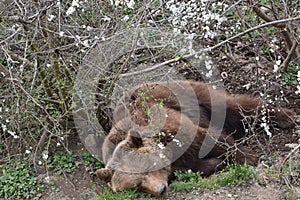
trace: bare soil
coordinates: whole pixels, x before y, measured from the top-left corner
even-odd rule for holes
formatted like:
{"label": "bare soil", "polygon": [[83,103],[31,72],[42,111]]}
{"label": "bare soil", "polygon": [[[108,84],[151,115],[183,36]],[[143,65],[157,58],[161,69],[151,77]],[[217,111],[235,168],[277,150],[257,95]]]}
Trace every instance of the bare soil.
{"label": "bare soil", "polygon": [[[220,188],[214,191],[207,190],[198,193],[197,190],[189,192],[177,192],[169,191],[165,199],[168,200],[176,200],[180,199],[191,200],[200,200],[204,199],[221,200],[232,200],[236,199],[253,200],[262,200],[285,199],[297,199],[291,192],[289,188],[284,184],[279,182],[279,179],[273,177],[265,173],[269,168],[260,164],[256,169],[256,170],[260,180],[254,180],[248,184],[232,187],[228,187]],[[101,192],[105,184],[101,182],[94,177],[91,177],[82,167],[71,174],[60,176],[54,175],[50,176],[50,180],[54,182],[56,189],[47,188],[41,199],[46,200],[89,199],[98,199],[100,198],[96,195]],[[153,198],[140,197],[138,200],[153,200],[157,198]]]}

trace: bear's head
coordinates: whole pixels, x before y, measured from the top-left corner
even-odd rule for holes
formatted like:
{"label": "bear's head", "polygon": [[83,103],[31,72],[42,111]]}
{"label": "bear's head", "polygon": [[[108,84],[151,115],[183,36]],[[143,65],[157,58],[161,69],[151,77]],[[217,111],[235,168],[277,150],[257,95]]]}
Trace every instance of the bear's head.
{"label": "bear's head", "polygon": [[158,196],[162,196],[165,194],[168,187],[168,177],[171,173],[170,162],[170,153],[160,146],[157,143],[152,137],[147,137],[135,131],[130,131],[125,139],[117,145],[113,153],[112,157],[107,163],[105,167],[96,171],[97,176],[101,179],[109,183],[113,191],[116,192],[127,189],[135,189],[149,193]]}

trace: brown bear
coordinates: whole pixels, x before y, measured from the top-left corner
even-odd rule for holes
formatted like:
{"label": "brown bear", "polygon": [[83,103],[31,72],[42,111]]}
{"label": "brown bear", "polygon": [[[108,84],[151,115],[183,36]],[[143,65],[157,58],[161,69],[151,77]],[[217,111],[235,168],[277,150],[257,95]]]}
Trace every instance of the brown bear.
{"label": "brown bear", "polygon": [[236,142],[245,135],[247,127],[243,120],[248,119],[256,120],[267,114],[272,123],[281,128],[293,127],[295,114],[291,109],[281,109],[265,104],[261,99],[246,95],[232,96],[224,92],[217,90],[202,82],[184,81],[175,81],[177,82],[151,83],[140,86],[132,92],[124,96],[115,109],[113,126],[106,138],[102,148],[105,167],[96,171],[97,176],[109,183],[113,191],[117,192],[126,189],[137,189],[159,196],[164,195],[168,187],[168,181],[172,179],[174,170],[185,170],[200,171],[204,177],[224,168],[228,163],[233,162],[241,164],[246,163],[253,166],[256,161],[256,155],[251,149]]}

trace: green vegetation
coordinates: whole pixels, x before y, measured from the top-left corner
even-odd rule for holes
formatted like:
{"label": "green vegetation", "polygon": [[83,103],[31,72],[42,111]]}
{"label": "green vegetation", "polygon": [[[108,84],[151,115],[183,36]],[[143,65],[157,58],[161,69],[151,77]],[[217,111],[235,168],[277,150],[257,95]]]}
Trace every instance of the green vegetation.
{"label": "green vegetation", "polygon": [[[285,180],[289,179],[290,184],[293,185],[297,185],[299,184],[300,176],[300,162],[298,159],[292,158],[290,161],[285,164],[283,169],[282,173],[279,174],[280,177]],[[300,197],[300,187],[293,187],[294,190],[291,194],[291,191],[286,191],[285,196],[286,194],[286,199],[292,199],[290,200],[299,199]]]}
{"label": "green vegetation", "polygon": [[62,152],[56,152],[53,156],[48,159],[47,166],[50,170],[53,170],[56,174],[60,175],[60,174],[73,172],[79,165],[79,163],[77,159],[77,155],[71,152],[66,153]]}
{"label": "green vegetation", "polygon": [[99,199],[102,200],[130,200],[135,199],[142,196],[143,194],[135,190],[125,190],[117,193],[113,193],[110,188],[106,187],[105,186],[103,193],[102,191],[99,195]]}
{"label": "green vegetation", "polygon": [[212,190],[216,189],[220,187],[240,185],[241,184],[249,182],[251,179],[255,178],[255,171],[252,166],[235,164],[229,166],[225,169],[223,173],[215,174],[208,178],[202,178],[199,172],[193,173],[195,172],[182,172],[178,171],[175,173],[176,181],[171,184],[171,188],[176,191],[189,191],[194,189],[198,190],[202,190],[207,189]]}
{"label": "green vegetation", "polygon": [[286,83],[284,84],[295,82],[293,83],[297,84],[297,74],[299,69],[298,65],[294,62],[290,62],[287,68],[287,71],[282,74],[283,82],[284,83]]}
{"label": "green vegetation", "polygon": [[288,173],[291,174],[294,179],[299,181],[300,179],[300,162],[291,161],[290,163],[289,161]]}
{"label": "green vegetation", "polygon": [[97,168],[98,169],[102,167],[103,167],[103,163],[97,159],[89,153],[88,152],[84,152],[84,153],[80,155],[80,158],[83,160],[86,171],[90,172],[88,173],[90,174],[94,174]]}
{"label": "green vegetation", "polygon": [[[40,198],[44,189],[43,183],[39,182],[33,171],[32,167],[29,160],[23,160],[15,159],[5,162],[11,164],[0,165],[0,198],[4,197],[7,199],[36,199]],[[55,154],[47,159],[48,160],[47,165],[48,169],[53,171],[59,175],[63,173],[70,173],[79,167],[80,163],[84,165],[86,170],[92,175],[98,167],[99,169],[103,164],[89,153],[85,152],[81,154],[78,154],[71,152],[66,153],[62,152],[55,152]],[[50,188],[57,191],[59,190],[51,181]]]}
{"label": "green vegetation", "polygon": [[55,154],[48,159],[47,165],[48,169],[52,170],[57,174],[59,175],[65,173],[70,173],[72,172],[79,167],[79,165],[83,163],[85,167],[85,168],[90,174],[94,174],[95,170],[103,166],[103,164],[89,153],[85,152],[81,154],[77,154],[71,151],[66,153],[65,152],[57,151],[59,152],[55,152]]}
{"label": "green vegetation", "polygon": [[297,116],[295,120],[296,123],[300,124],[300,116]]}
{"label": "green vegetation", "polygon": [[42,190],[43,192],[44,187],[37,179],[34,175],[29,161],[25,160],[22,161],[18,160],[11,160],[10,162],[11,164],[0,166],[0,197],[5,197],[5,199],[38,199],[41,195]]}

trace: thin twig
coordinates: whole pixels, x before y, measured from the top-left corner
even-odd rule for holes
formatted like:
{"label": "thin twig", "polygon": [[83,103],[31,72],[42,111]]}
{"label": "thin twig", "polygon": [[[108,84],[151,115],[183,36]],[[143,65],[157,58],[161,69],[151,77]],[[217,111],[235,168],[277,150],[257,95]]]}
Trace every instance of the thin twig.
{"label": "thin twig", "polygon": [[10,54],[8,55],[12,55],[10,56],[20,62],[22,62],[27,65],[31,67],[31,68],[35,68],[35,64],[30,61],[27,59],[22,57],[17,54],[14,53],[10,51],[8,51],[6,52]]}
{"label": "thin twig", "polygon": [[33,161],[34,167],[37,172],[39,171],[38,163],[37,161],[40,156],[41,156],[42,152],[42,148],[44,145],[46,141],[47,137],[47,132],[48,131],[44,130],[41,137],[40,138],[38,143],[35,149],[35,151],[33,157]]}
{"label": "thin twig", "polygon": [[23,93],[28,97],[29,97],[34,104],[39,108],[40,108],[41,111],[49,117],[50,117],[50,116],[46,109],[41,105],[37,102],[35,98],[31,96],[32,95],[28,93],[21,84],[21,82],[17,79],[8,79],[11,81],[16,83],[15,85],[19,88],[20,88]]}
{"label": "thin twig", "polygon": [[283,168],[283,167],[287,161],[291,156],[293,154],[300,148],[300,144],[298,144],[295,148],[291,150],[287,156],[285,157],[281,164],[280,170],[280,174],[282,174]]}
{"label": "thin twig", "polygon": [[3,43],[4,43],[12,38],[23,29],[20,27],[14,32],[14,33],[5,39],[1,41],[0,40],[0,44]]}

